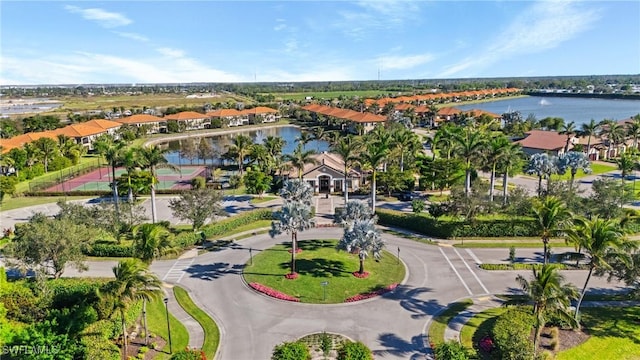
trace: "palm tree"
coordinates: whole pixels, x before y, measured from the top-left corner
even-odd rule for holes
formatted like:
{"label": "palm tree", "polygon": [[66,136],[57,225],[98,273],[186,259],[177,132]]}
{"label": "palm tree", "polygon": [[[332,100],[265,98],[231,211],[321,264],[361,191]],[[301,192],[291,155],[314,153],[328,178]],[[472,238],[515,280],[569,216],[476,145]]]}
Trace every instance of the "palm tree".
{"label": "palm tree", "polygon": [[626,244],[622,230],[618,221],[611,219],[602,219],[596,216],[590,219],[581,217],[574,220],[574,226],[567,230],[568,241],[584,250],[588,259],[588,263],[589,271],[578,301],[576,306],[575,319],[579,321],[579,310],[587,288],[590,279],[594,270],[606,270],[611,268],[610,262],[617,260],[622,261],[625,265],[629,265],[629,256],[624,251]]}
{"label": "palm tree", "polygon": [[521,168],[523,161],[523,154],[520,144],[516,143],[512,143],[502,151],[504,151],[499,163],[499,167],[503,174],[503,205],[507,205],[508,193],[508,177],[511,172],[515,169]]}
{"label": "palm tree", "polygon": [[149,223],[139,225],[133,228],[132,232],[134,252],[137,257],[147,264],[151,264],[153,259],[174,251],[170,239],[170,232],[162,226],[157,224],[147,224]]}
{"label": "palm tree", "polygon": [[296,273],[295,258],[297,250],[297,236],[298,232],[306,230],[314,226],[315,224],[315,219],[313,219],[311,211],[311,206],[299,201],[293,201],[289,202],[285,202],[280,210],[274,212],[274,219],[271,224],[270,236],[273,237],[284,232],[291,234],[291,240],[292,244],[291,255],[290,275],[295,276]]}
{"label": "palm tree", "polygon": [[332,146],[331,151],[335,153],[341,157],[344,163],[344,176],[343,189],[345,204],[349,203],[348,202],[348,190],[347,181],[349,174],[348,172],[350,167],[358,160],[358,154],[361,144],[353,135],[349,135],[342,138],[336,143]]}
{"label": "palm tree", "polygon": [[627,133],[627,135],[631,137],[633,140],[633,145],[635,150],[638,150],[638,140],[640,137],[640,113],[632,118],[632,122],[628,124]]}
{"label": "palm tree", "polygon": [[611,150],[615,148],[617,144],[623,143],[626,136],[626,134],[624,127],[615,121],[606,119],[601,122],[601,126],[602,130],[601,133],[608,141],[609,150],[608,151],[607,158],[609,158],[611,154]]}
{"label": "palm tree", "polygon": [[552,174],[556,174],[558,170],[556,163],[555,157],[551,157],[545,153],[537,153],[532,155],[524,171],[528,174],[535,174],[538,178],[538,196],[541,196],[542,192],[542,179],[545,178],[550,179]]}
{"label": "palm tree", "polygon": [[471,173],[473,169],[473,163],[478,160],[486,146],[487,142],[484,134],[470,127],[465,127],[461,133],[452,133],[453,140],[456,146],[454,151],[465,161],[465,195],[469,196],[471,189]]}
{"label": "palm tree", "polygon": [[301,131],[299,136],[295,139],[299,146],[301,145],[301,146],[304,151],[306,144],[307,144],[314,139],[311,133],[305,130]]}
{"label": "palm tree", "polygon": [[381,252],[385,245],[380,232],[375,226],[376,219],[374,218],[363,220],[356,220],[349,226],[345,229],[344,234],[338,243],[337,249],[346,251],[350,253],[355,250],[358,254],[360,265],[358,272],[359,274],[364,275],[364,260],[371,251],[376,259],[380,259]]}
{"label": "palm tree", "polygon": [[120,152],[124,145],[122,142],[114,142],[111,137],[103,137],[94,143],[94,147],[99,154],[103,155],[105,159],[111,167],[112,175],[112,187],[114,203],[115,205],[116,215],[119,216],[119,196],[116,181],[116,167],[120,165]]}
{"label": "palm tree", "polygon": [[415,133],[405,127],[395,129],[392,133],[393,144],[395,148],[400,154],[400,171],[403,172],[404,170],[405,158],[405,154],[414,155],[422,146],[419,139]]}
{"label": "palm tree", "polygon": [[557,270],[557,266],[545,264],[539,270],[533,267],[533,277],[529,282],[521,275],[517,276],[516,280],[525,292],[529,300],[533,302],[533,313],[536,320],[535,325],[534,348],[535,350],[542,330],[546,323],[548,313],[553,312],[573,324],[576,324],[570,313],[571,300],[578,298],[578,291],[573,285],[565,284],[564,278]]}
{"label": "palm tree", "polygon": [[248,136],[240,134],[232,139],[232,144],[228,147],[228,151],[230,154],[234,154],[238,164],[240,177],[244,176],[243,175],[244,158],[250,153],[253,143],[252,139]]}
{"label": "palm tree", "polygon": [[128,190],[128,202],[131,203],[133,202],[133,191],[131,181],[131,177],[136,168],[141,167],[141,160],[139,156],[140,152],[140,148],[128,148],[120,153],[120,164],[124,166],[127,172]]}
{"label": "palm tree", "polygon": [[169,164],[168,160],[163,155],[170,150],[167,148],[163,149],[156,145],[151,146],[140,149],[141,164],[151,172],[151,199],[152,221],[154,224],[157,220],[157,213],[156,202],[155,185],[157,182],[157,168],[168,168],[178,172],[180,170],[173,165]]}
{"label": "palm tree", "polygon": [[115,279],[108,284],[103,292],[99,292],[99,297],[106,300],[113,302],[115,309],[120,313],[123,339],[123,357],[126,358],[127,348],[127,330],[125,314],[130,305],[139,300],[143,300],[143,308],[145,335],[145,344],[147,340],[146,302],[160,295],[161,283],[157,276],[150,271],[147,265],[136,259],[127,259],[121,261],[113,268],[113,272]]}
{"label": "palm tree", "polygon": [[353,200],[346,203],[343,210],[340,214],[336,214],[334,219],[334,223],[344,225],[342,226],[348,227],[352,226],[355,221],[360,220],[366,220],[371,219],[374,215],[372,212],[370,207],[363,201],[357,200]]}
{"label": "palm tree", "polygon": [[494,198],[495,178],[498,165],[506,154],[507,149],[510,147],[511,143],[507,137],[503,135],[501,136],[497,136],[492,138],[489,143],[484,155],[487,161],[487,164],[490,169],[490,181],[489,196],[490,202],[493,202]]}
{"label": "palm tree", "polygon": [[328,134],[323,126],[317,126],[312,128],[312,132],[313,138],[316,142],[316,149],[319,153],[319,148],[320,142],[321,140],[325,140]]}
{"label": "palm tree", "polygon": [[615,161],[621,173],[621,180],[624,185],[625,180],[634,169],[636,167],[636,163],[632,154],[630,153],[624,153]]}
{"label": "palm tree", "polygon": [[537,228],[542,240],[544,248],[544,264],[547,264],[549,260],[548,255],[548,245],[551,237],[566,229],[568,224],[571,220],[572,214],[563,202],[559,198],[551,196],[547,196],[544,200],[534,199],[533,207],[532,209]]}
{"label": "palm tree", "polygon": [[379,167],[382,165],[388,155],[389,149],[383,144],[375,142],[367,142],[365,151],[360,153],[360,161],[371,169],[372,173],[371,192],[371,204],[372,212],[375,213],[376,203],[376,178]]}
{"label": "palm tree", "polygon": [[279,193],[285,203],[298,201],[306,205],[311,206],[313,194],[313,190],[309,184],[299,179],[290,179],[285,181],[282,188]]}
{"label": "palm tree", "polygon": [[576,175],[578,170],[581,170],[585,173],[591,173],[591,163],[588,158],[587,154],[580,152],[571,151],[561,155],[559,158],[559,172],[564,173],[568,168],[571,175],[569,185],[569,190],[572,190],[574,181]]}
{"label": "palm tree", "polygon": [[292,166],[298,170],[298,178],[302,180],[303,171],[305,164],[316,164],[317,160],[312,156],[317,153],[313,150],[304,150],[302,143],[298,143],[298,145],[292,154],[285,155],[285,160],[291,162]]}
{"label": "palm tree", "polygon": [[38,149],[44,165],[45,172],[48,172],[48,165],[51,160],[59,153],[59,148],[57,142],[50,138],[42,137],[33,142],[36,148]]}
{"label": "palm tree", "polygon": [[572,120],[571,122],[562,125],[561,130],[558,134],[565,135],[566,135],[566,142],[564,152],[568,152],[571,139],[574,135],[576,131],[575,124]]}
{"label": "palm tree", "polygon": [[586,152],[589,157],[592,136],[596,135],[600,128],[600,124],[596,123],[595,119],[591,119],[589,123],[585,123],[581,125],[581,129],[579,133],[582,136],[586,136],[589,138],[588,139]]}

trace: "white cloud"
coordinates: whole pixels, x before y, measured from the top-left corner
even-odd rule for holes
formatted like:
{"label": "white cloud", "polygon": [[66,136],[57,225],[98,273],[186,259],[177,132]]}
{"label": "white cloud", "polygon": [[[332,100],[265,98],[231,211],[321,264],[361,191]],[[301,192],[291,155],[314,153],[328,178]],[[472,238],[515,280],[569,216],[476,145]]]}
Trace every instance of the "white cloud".
{"label": "white cloud", "polygon": [[159,53],[165,56],[175,58],[179,58],[185,56],[184,51],[177,49],[170,48],[166,47],[162,47],[155,50],[159,52]]}
{"label": "white cloud", "polygon": [[[577,3],[570,1],[540,1],[524,10],[522,14],[514,19],[505,29],[499,29],[500,33],[496,38],[490,40],[489,45],[477,54],[467,57],[461,61],[446,67],[440,76],[444,78],[459,74],[465,71],[476,71],[494,64],[499,61],[516,56],[541,52],[558,46],[590,28],[599,17],[598,12],[593,9],[583,9]],[[467,73],[466,76],[476,76],[472,73]]]}
{"label": "white cloud", "polygon": [[145,36],[140,34],[128,32],[113,31],[113,33],[114,33],[122,37],[134,40],[141,42],[148,42],[149,40],[150,39]]}
{"label": "white cloud", "polygon": [[382,69],[410,69],[420,65],[422,65],[432,61],[434,58],[434,56],[430,54],[420,54],[418,55],[394,56],[383,56],[377,59],[379,60]]}
{"label": "white cloud", "polygon": [[383,29],[388,30],[406,25],[421,20],[418,16],[420,7],[418,2],[403,0],[369,0],[356,2],[355,5],[359,7],[357,10],[338,10],[339,19],[332,25],[340,30],[347,36],[357,39],[364,39],[371,31]]}
{"label": "white cloud", "polygon": [[98,8],[89,8],[85,9],[75,6],[70,5],[66,5],[65,8],[68,12],[80,14],[84,19],[94,21],[98,23],[102,26],[108,28],[112,28],[116,27],[125,26],[131,24],[133,21],[122,14],[111,12]]}

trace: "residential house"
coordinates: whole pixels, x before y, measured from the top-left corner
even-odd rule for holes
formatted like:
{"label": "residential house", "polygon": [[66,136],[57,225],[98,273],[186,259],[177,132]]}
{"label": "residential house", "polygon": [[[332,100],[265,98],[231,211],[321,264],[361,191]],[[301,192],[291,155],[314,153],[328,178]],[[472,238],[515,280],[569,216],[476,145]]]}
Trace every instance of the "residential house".
{"label": "residential house", "polygon": [[[344,162],[338,155],[326,152],[314,155],[315,164],[306,164],[302,170],[302,179],[309,184],[315,193],[327,193],[340,192],[344,191],[345,184],[349,192],[355,191],[359,188],[360,180],[362,177],[360,172],[354,169],[349,169],[347,177],[345,182],[344,169]],[[298,169],[293,169],[286,175],[290,178],[298,178]]]}
{"label": "residential house", "polygon": [[174,120],[182,123],[186,126],[183,128],[187,131],[192,130],[199,130],[209,128],[211,127],[211,117],[205,114],[200,113],[192,111],[184,111],[178,113],[164,116],[165,121]]}
{"label": "residential house", "polygon": [[[532,130],[525,133],[525,138],[515,141],[515,142],[520,144],[524,153],[530,156],[537,153],[548,153],[551,155],[559,155],[564,153],[567,140],[567,136],[553,131],[536,130]],[[569,139],[569,150],[571,150],[578,141],[574,136]]]}
{"label": "residential house", "polygon": [[122,124],[139,127],[146,126],[147,128],[147,134],[160,133],[167,133],[167,120],[159,117],[147,114],[138,114],[114,120]]}
{"label": "residential house", "polygon": [[222,120],[223,126],[225,125],[231,127],[240,126],[245,125],[249,123],[249,118],[247,114],[245,114],[238,110],[234,109],[219,109],[212,111],[205,114],[211,118],[218,118]]}
{"label": "residential house", "polygon": [[51,131],[56,135],[63,135],[73,139],[76,143],[86,147],[90,150],[93,150],[93,143],[101,134],[108,134],[116,138],[117,136],[116,130],[122,126],[122,124],[118,122],[106,120],[92,120],[87,122],[74,124]]}
{"label": "residential house", "polygon": [[247,116],[249,124],[270,123],[275,122],[281,118],[278,111],[274,109],[267,107],[259,106],[254,108],[241,110],[240,113]]}

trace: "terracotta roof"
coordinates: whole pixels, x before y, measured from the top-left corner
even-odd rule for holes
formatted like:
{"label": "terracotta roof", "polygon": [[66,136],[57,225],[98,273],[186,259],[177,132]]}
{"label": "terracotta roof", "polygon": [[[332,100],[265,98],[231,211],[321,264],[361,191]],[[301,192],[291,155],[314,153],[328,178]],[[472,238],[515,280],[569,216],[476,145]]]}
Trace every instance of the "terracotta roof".
{"label": "terracotta roof", "polygon": [[122,126],[122,124],[115,121],[106,120],[102,119],[95,119],[82,123],[84,124],[101,128],[106,130],[107,129],[116,128]]}
{"label": "terracotta roof", "polygon": [[[599,137],[594,135],[595,136],[591,136],[590,142],[590,146],[594,147],[593,146],[598,144],[602,144],[603,142],[602,138]],[[587,136],[580,136],[582,137],[578,137],[578,143],[586,146],[589,142],[589,137]]]}
{"label": "terracotta roof", "polygon": [[438,116],[447,116],[456,115],[461,113],[461,110],[458,109],[453,107],[444,107],[440,109],[439,109],[437,113]]}
{"label": "terracotta roof", "polygon": [[211,117],[235,117],[240,116],[243,114],[241,112],[235,109],[219,109],[206,113],[206,116]]}
{"label": "terracotta roof", "polygon": [[75,124],[67,126],[63,128],[57,129],[53,131],[56,135],[63,135],[74,138],[87,136],[100,134],[105,132],[106,130],[100,127],[90,125],[83,123]]}
{"label": "terracotta roof", "polygon": [[190,111],[183,111],[185,112],[180,112],[178,113],[165,116],[164,118],[168,120],[175,120],[179,121],[183,120],[202,119],[210,117],[206,115],[201,113]]}
{"label": "terracotta roof", "polygon": [[480,109],[470,109],[472,110],[463,111],[463,113],[468,114],[474,113],[473,114],[474,116],[478,116],[487,115],[495,119],[501,118],[501,115],[496,114],[491,112]]}
{"label": "terracotta roof", "polygon": [[352,116],[351,115],[348,119],[352,121],[360,123],[373,122],[382,122],[386,121],[386,117],[381,115],[372,114],[372,113],[365,112],[363,113],[357,113]]}
{"label": "terracotta roof", "polygon": [[241,111],[240,112],[240,113],[245,114],[261,114],[272,113],[276,113],[279,111],[268,107],[261,106],[260,106],[250,109],[245,109]]}
{"label": "terracotta roof", "polygon": [[527,148],[543,150],[558,150],[565,147],[567,138],[566,136],[553,131],[532,130],[524,134],[527,136],[523,139],[516,141],[516,143],[519,143],[523,148]]}
{"label": "terracotta roof", "polygon": [[[342,159],[336,154],[325,152],[317,154],[310,156],[315,159],[317,163],[315,164],[306,164],[302,170],[302,174],[306,174],[323,165],[332,169],[340,173],[344,173],[344,163]],[[293,169],[287,174],[291,177],[298,177],[298,169]],[[359,174],[351,169],[350,172],[352,175]]]}
{"label": "terracotta roof", "polygon": [[3,152],[6,152],[13,148],[18,148],[22,147],[25,143],[30,143],[44,137],[46,137],[57,141],[57,133],[56,135],[54,131],[32,132],[20,135],[7,139],[2,139],[2,143],[1,141],[0,144],[3,148]]}
{"label": "terracotta roof", "polygon": [[316,110],[326,107],[324,106],[319,104],[313,103],[314,104],[309,104],[302,107],[303,110],[311,111],[313,112],[318,111]]}
{"label": "terracotta roof", "polygon": [[410,109],[415,109],[415,106],[409,103],[403,103],[395,105],[395,110],[402,111],[404,111]]}
{"label": "terracotta roof", "polygon": [[414,109],[414,112],[418,114],[419,113],[426,113],[430,112],[430,111],[429,107],[423,106],[419,106]]}
{"label": "terracotta roof", "polygon": [[165,119],[151,115],[147,114],[138,114],[115,120],[117,122],[124,124],[134,124],[143,123],[158,122],[162,122],[166,121]]}

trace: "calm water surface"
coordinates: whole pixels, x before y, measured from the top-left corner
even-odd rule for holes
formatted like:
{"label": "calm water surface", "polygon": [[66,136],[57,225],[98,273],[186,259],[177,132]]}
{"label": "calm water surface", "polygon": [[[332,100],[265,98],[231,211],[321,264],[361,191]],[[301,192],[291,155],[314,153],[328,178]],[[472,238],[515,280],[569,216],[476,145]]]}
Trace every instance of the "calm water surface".
{"label": "calm water surface", "polygon": [[511,111],[520,111],[524,119],[530,114],[534,114],[538,120],[548,117],[562,117],[566,122],[573,121],[578,125],[589,122],[592,119],[599,121],[606,119],[611,119],[620,120],[629,118],[640,113],[640,100],[597,99],[581,98],[545,97],[532,96],[514,99],[508,99],[490,102],[469,105],[455,106],[461,110],[480,109],[498,114],[502,114]]}

